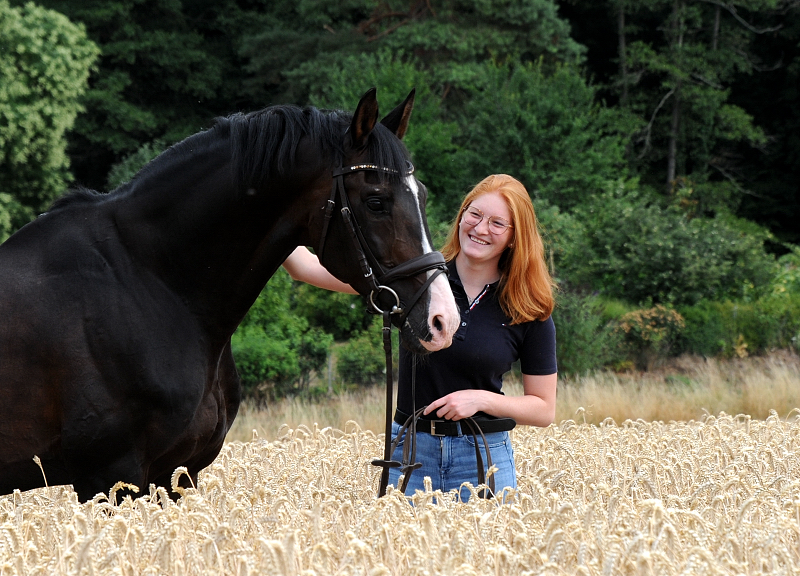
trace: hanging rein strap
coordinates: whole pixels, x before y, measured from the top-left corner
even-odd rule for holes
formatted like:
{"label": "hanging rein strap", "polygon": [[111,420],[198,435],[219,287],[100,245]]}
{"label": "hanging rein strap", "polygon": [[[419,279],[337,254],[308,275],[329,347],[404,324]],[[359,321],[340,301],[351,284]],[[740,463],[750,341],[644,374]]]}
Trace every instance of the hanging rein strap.
{"label": "hanging rein strap", "polygon": [[[482,490],[478,495],[482,498],[488,498],[496,493],[495,479],[493,475],[489,476],[487,481],[486,471],[493,466],[489,444],[478,422],[472,416],[456,421],[462,426],[462,433],[472,435],[474,442],[477,466],[478,485],[488,485],[489,494]],[[416,462],[416,422],[423,414],[427,407],[422,407],[409,416],[401,426],[397,435],[391,445],[392,454],[405,435],[406,441],[403,448],[402,462],[391,462],[392,467],[400,467],[404,477],[403,482],[400,488],[403,493],[406,491],[412,472],[422,465]],[[480,448],[482,442],[486,453],[486,468],[484,464]],[[386,493],[382,483],[383,492],[378,493],[380,497]]]}
{"label": "hanging rein strap", "polygon": [[400,467],[402,464],[391,459],[393,449],[393,445],[391,441],[393,386],[393,376],[391,334],[391,320],[389,311],[383,311],[383,341],[385,354],[386,372],[385,432],[384,455],[383,459],[376,459],[372,460],[371,464],[383,468],[381,476],[378,494],[380,498],[385,495],[388,486],[389,476],[389,469],[395,467]]}

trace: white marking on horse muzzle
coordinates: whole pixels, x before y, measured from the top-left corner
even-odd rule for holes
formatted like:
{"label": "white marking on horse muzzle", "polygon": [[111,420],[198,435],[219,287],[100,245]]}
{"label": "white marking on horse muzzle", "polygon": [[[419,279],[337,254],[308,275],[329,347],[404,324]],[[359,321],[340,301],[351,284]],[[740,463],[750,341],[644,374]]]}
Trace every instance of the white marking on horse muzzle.
{"label": "white marking on horse muzzle", "polygon": [[423,347],[430,351],[435,351],[449,346],[460,322],[460,313],[456,304],[448,281],[445,275],[440,275],[432,283],[430,289],[430,301],[428,313],[428,324],[432,337],[431,342],[422,342]]}

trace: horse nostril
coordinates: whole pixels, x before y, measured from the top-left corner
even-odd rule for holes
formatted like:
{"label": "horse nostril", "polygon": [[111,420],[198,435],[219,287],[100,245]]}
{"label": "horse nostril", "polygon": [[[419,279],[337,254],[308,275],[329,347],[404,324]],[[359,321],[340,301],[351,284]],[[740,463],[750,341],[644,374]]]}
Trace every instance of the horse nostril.
{"label": "horse nostril", "polygon": [[442,332],[443,330],[443,326],[440,315],[433,318],[433,325],[434,327],[437,331]]}

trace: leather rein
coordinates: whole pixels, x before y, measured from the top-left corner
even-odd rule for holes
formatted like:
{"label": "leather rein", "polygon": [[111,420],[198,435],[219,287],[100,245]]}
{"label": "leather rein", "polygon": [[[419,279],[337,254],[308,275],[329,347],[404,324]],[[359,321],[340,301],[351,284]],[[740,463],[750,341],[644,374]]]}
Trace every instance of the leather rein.
{"label": "leather rein", "polygon": [[[344,175],[360,171],[372,171],[398,175],[398,170],[373,164],[361,164],[344,167],[340,164],[333,172],[333,182],[330,196],[326,203],[322,234],[317,254],[320,261],[322,261],[328,229],[338,200],[341,205],[340,213],[354,245],[361,270],[371,287],[367,300],[371,308],[368,312],[383,315],[383,341],[386,365],[386,394],[384,458],[372,460],[372,464],[382,468],[378,497],[384,496],[388,487],[389,469],[399,467],[405,478],[400,488],[405,493],[412,472],[423,464],[414,461],[416,457],[416,422],[424,411],[424,407],[418,410],[414,409],[395,440],[391,441],[393,390],[393,375],[391,333],[392,315],[399,315],[398,326],[404,326],[410,312],[438,275],[448,273],[446,262],[442,254],[436,251],[417,256],[385,271],[372,252],[350,206],[344,183]],[[407,303],[403,303],[395,290],[387,286],[390,282],[411,277],[429,271],[433,272]],[[462,420],[475,439],[479,484],[484,484],[485,478],[483,463],[477,440],[478,434],[482,438],[486,451],[489,469],[492,464],[487,440],[477,423],[471,417]],[[391,309],[381,309],[374,299],[384,291],[395,299]],[[391,459],[394,449],[405,433],[409,439],[404,446],[402,463]],[[415,369],[412,373],[412,403],[415,398]],[[494,493],[494,478],[489,476],[489,489]],[[415,168],[409,161],[407,175],[413,174]]]}

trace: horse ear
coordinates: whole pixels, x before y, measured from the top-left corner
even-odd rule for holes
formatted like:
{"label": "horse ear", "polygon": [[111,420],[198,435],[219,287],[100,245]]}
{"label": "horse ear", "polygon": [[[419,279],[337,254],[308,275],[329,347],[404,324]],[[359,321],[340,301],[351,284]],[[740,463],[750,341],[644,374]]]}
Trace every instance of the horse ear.
{"label": "horse ear", "polygon": [[349,131],[353,148],[357,150],[363,149],[366,145],[370,134],[374,128],[378,118],[378,105],[376,95],[376,88],[373,87],[364,94],[359,103],[354,114]]}
{"label": "horse ear", "polygon": [[415,95],[415,89],[412,89],[410,93],[402,104],[399,105],[382,119],[381,123],[392,131],[399,139],[403,138],[407,130],[409,120],[413,107]]}

